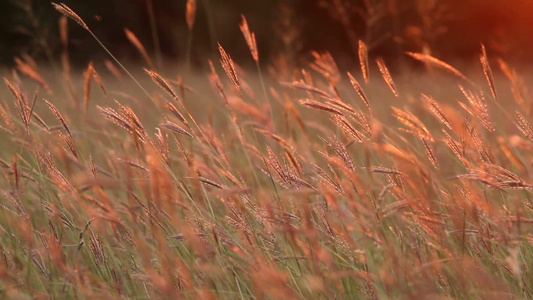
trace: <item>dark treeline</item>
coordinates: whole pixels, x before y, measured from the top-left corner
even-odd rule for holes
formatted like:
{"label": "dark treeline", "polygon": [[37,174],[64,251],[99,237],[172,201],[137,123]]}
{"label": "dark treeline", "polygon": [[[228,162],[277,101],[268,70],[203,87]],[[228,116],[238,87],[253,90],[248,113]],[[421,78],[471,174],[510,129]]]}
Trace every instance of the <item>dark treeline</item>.
{"label": "dark treeline", "polygon": [[[239,30],[240,14],[246,15],[252,31],[256,33],[261,56],[274,62],[279,57],[294,58],[294,62],[307,57],[311,51],[329,51],[343,64],[357,63],[356,47],[358,39],[365,41],[369,48],[371,56],[383,56],[393,62],[404,57],[404,51],[428,52],[443,59],[470,60],[479,52],[480,43],[484,43],[491,54],[511,60],[530,61],[533,48],[533,1],[527,0],[361,0],[197,0],[197,10],[191,42],[191,61],[196,64],[204,64],[207,58],[216,56],[216,43],[220,42],[238,62],[249,53]],[[64,0],[63,2],[77,12],[110,49],[124,59],[135,60],[139,58],[138,52],[128,41],[124,33],[124,27],[134,32],[153,57],[159,56],[164,59],[185,60],[190,37],[185,18],[186,0]],[[45,0],[0,0],[0,64],[11,65],[14,57],[26,54],[37,60],[56,59],[61,49],[58,31],[59,13]],[[69,50],[74,64],[84,65],[89,61],[106,56],[94,40],[76,24],[69,22]],[[154,12],[157,35],[155,40],[150,17],[150,6]]]}

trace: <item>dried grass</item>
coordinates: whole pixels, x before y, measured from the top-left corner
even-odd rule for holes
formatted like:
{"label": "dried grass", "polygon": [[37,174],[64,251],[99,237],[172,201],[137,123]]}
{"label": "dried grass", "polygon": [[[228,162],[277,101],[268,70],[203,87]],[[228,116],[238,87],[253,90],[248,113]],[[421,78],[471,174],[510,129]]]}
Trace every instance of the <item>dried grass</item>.
{"label": "dried grass", "polygon": [[123,28],[127,38],[132,44],[139,52],[147,63],[149,67],[153,69],[155,68],[149,55],[144,46],[135,34],[127,28]]}
{"label": "dried grass", "polygon": [[361,69],[365,83],[369,83],[369,71],[368,54],[368,50],[366,45],[363,41],[359,40],[358,43],[358,55]]}
{"label": "dried grass", "polygon": [[368,99],[360,85],[354,77],[349,73],[348,72],[348,76],[351,83],[353,87],[356,91],[360,97],[363,101],[367,108],[371,111],[371,108],[370,103]]}
{"label": "dried grass", "polygon": [[72,10],[65,4],[63,3],[58,4],[56,3],[52,3],[55,9],[65,16],[76,22],[86,30],[89,31],[89,28],[83,20]]}
{"label": "dried grass", "polygon": [[242,19],[242,21],[240,25],[239,26],[242,33],[250,50],[252,56],[255,62],[258,63],[259,61],[259,57],[257,47],[257,45],[254,32],[250,32],[250,31],[247,20],[246,19],[244,15],[241,15]]}
{"label": "dried grass", "polygon": [[451,124],[450,123],[444,114],[440,106],[437,101],[433,98],[424,94],[421,94],[422,98],[429,108],[430,111],[435,115],[437,119],[449,129],[452,130]]}
{"label": "dried grass", "polygon": [[[365,87],[349,73],[343,78],[331,53],[313,52],[311,62],[298,69],[283,70],[255,83],[220,46],[221,64],[237,91],[220,80],[213,64],[207,78],[184,72],[171,81],[152,69],[145,71],[155,84],[148,99],[132,95],[126,81],[117,82],[107,76],[122,76],[110,62],[106,63],[113,75],[98,74],[91,62],[84,71],[62,65],[72,76],[47,77],[38,71],[40,62],[23,55],[12,73],[5,72],[5,90],[12,94],[0,102],[0,124],[2,143],[0,150],[0,275],[5,298],[47,298],[254,299],[323,299],[530,298],[529,267],[533,263],[531,229],[533,219],[531,163],[533,150],[533,128],[529,119],[531,99],[526,79],[505,62],[497,61],[507,84],[492,75],[485,50],[480,54],[484,73],[467,77],[446,63],[428,55],[411,54],[415,59],[455,75],[452,82],[425,76],[404,78],[401,71],[389,71],[381,59],[377,66],[393,94],[383,91],[384,85],[368,83],[368,46],[361,42],[357,46]],[[62,52],[68,44],[65,19],[70,18],[88,30],[84,21],[64,4],[54,4],[64,16],[60,21]],[[240,27],[256,64],[259,60],[254,36],[243,16]],[[473,84],[457,89],[457,81],[487,81],[495,102],[485,101],[481,88]],[[338,8],[354,9],[350,1],[328,0],[326,7],[333,8],[339,16],[349,16]],[[386,9],[383,3],[366,1],[364,11],[370,19]],[[64,95],[83,93],[83,110],[74,108]],[[43,80],[55,94],[42,101],[36,86],[43,87]],[[424,80],[424,90],[413,89],[410,80]],[[104,93],[89,93],[93,79]],[[256,96],[264,84],[269,92],[264,99]],[[106,102],[107,90],[121,101]],[[192,8],[188,8],[188,27],[192,32]],[[57,89],[70,80],[72,91]],[[391,76],[401,84],[401,98]],[[18,78],[23,72],[30,80]]]}
{"label": "dried grass", "polygon": [[335,114],[339,115],[343,115],[343,113],[338,109],[330,105],[313,100],[307,99],[301,99],[299,102],[300,104],[308,107],[311,108],[324,111]]}
{"label": "dried grass", "polygon": [[37,82],[46,90],[48,94],[52,95],[53,93],[49,86],[36,69],[30,64],[24,61],[19,58],[15,58],[15,62],[19,70],[26,75]]}
{"label": "dried grass", "polygon": [[396,97],[399,97],[397,90],[391,75],[383,59],[379,57],[376,61],[377,64],[381,74],[383,78],[393,93]]}
{"label": "dried grass", "polygon": [[173,131],[187,136],[192,137],[192,135],[186,130],[180,126],[172,122],[168,121],[159,125]]}
{"label": "dried grass", "polygon": [[482,65],[484,74],[487,81],[489,85],[492,95],[496,101],[498,98],[496,91],[493,74],[491,69],[489,63],[485,47],[482,43],[481,48],[482,52],[480,56],[480,60]]}
{"label": "dried grass", "polygon": [[192,31],[195,21],[196,14],[197,8],[197,4],[196,0],[187,0],[186,7],[186,21],[189,31]]}
{"label": "dried grass", "polygon": [[218,44],[218,49],[221,56],[221,63],[223,68],[227,75],[230,79],[234,86],[238,91],[241,91],[241,87],[238,75],[237,74],[235,67],[234,62],[231,58],[226,52],[220,44]]}
{"label": "dried grass", "polygon": [[427,54],[422,53],[406,52],[406,54],[419,61],[420,61],[429,66],[437,67],[438,68],[448,72],[464,80],[469,82],[469,79],[462,73],[452,66],[443,61],[432,56]]}

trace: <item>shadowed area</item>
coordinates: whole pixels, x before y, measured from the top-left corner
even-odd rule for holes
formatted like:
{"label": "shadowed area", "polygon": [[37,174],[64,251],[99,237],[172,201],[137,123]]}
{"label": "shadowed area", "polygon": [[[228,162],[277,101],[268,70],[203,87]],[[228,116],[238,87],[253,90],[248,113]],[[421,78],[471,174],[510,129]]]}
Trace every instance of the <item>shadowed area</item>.
{"label": "shadowed area", "polygon": [[[122,58],[134,60],[138,57],[124,33],[124,28],[131,30],[152,54],[176,61],[191,60],[194,64],[206,66],[206,57],[213,57],[217,52],[216,43],[220,42],[239,60],[247,51],[244,43],[235,33],[242,14],[246,15],[256,34],[258,44],[265,58],[275,60],[281,52],[290,50],[297,59],[306,59],[311,51],[329,51],[344,64],[355,64],[357,40],[364,40],[374,56],[382,56],[395,62],[402,59],[404,51],[429,52],[444,59],[469,61],[475,55],[481,42],[492,52],[506,59],[531,62],[530,54],[533,49],[533,39],[528,29],[533,27],[533,2],[526,0],[507,1],[501,0],[489,1],[473,0],[461,1],[411,0],[407,1],[387,0],[293,0],[289,1],[197,0],[194,27],[191,35],[186,24],[186,1],[154,0],[112,1],[94,0],[90,1],[63,1],[81,16],[106,45]],[[13,57],[26,53],[37,59],[49,59],[61,49],[58,33],[58,17],[48,1],[20,0],[6,0],[0,15],[0,61],[11,66]],[[69,49],[74,58],[73,63],[82,64],[102,56],[93,39],[79,28],[70,25]]]}

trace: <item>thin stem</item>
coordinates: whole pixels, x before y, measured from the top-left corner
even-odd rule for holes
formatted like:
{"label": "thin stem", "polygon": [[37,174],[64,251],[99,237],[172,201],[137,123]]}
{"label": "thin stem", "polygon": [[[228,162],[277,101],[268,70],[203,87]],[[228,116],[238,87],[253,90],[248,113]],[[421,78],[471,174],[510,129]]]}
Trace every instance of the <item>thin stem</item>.
{"label": "thin stem", "polygon": [[192,27],[189,31],[188,37],[187,39],[186,58],[186,71],[188,72],[190,71],[191,61],[192,46],[193,38],[193,31],[194,27]]}
{"label": "thin stem", "polygon": [[270,116],[272,126],[272,130],[274,130],[275,126],[272,104],[267,92],[266,87],[262,74],[262,72],[259,61],[257,59],[256,64],[257,68],[259,77],[264,95],[266,100],[267,100],[269,106]]}
{"label": "thin stem", "polygon": [[155,50],[156,65],[158,69],[160,68],[162,64],[161,59],[161,53],[160,42],[158,34],[157,25],[155,18],[155,14],[153,6],[153,1],[151,0],[147,0],[147,8],[149,17],[152,39],[153,39],[153,43]]}
{"label": "thin stem", "polygon": [[216,51],[217,47],[216,42],[217,40],[215,27],[214,16],[210,2],[210,0],[203,0],[203,5],[205,10],[207,22],[209,33],[209,38],[211,46],[211,52],[213,53]]}
{"label": "thin stem", "polygon": [[100,45],[110,56],[120,67],[140,88],[146,95],[149,98],[153,101],[153,99],[149,93],[146,90],[137,80],[122,64],[98,38],[92,31],[88,30],[88,31],[93,37]]}

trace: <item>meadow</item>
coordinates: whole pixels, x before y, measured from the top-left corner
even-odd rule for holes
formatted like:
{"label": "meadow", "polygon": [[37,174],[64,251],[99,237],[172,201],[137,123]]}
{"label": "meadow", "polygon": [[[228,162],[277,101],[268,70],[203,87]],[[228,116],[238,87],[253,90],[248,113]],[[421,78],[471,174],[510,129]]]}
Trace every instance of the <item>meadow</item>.
{"label": "meadow", "polygon": [[[304,69],[265,68],[253,32],[243,16],[240,28],[250,51],[250,68],[241,68],[219,44],[219,60],[210,61],[210,69],[176,73],[185,66],[157,68],[134,32],[125,33],[144,59],[141,64],[124,66],[111,55],[107,61],[89,63],[83,71],[70,67],[67,48],[56,68],[42,68],[28,56],[16,58],[16,68],[4,70],[0,99],[0,296],[6,299],[424,299],[530,299],[532,290],[533,146],[531,70],[520,69],[491,54],[480,44],[479,56],[466,67],[449,64],[428,54],[407,52],[405,59],[420,63],[421,68],[390,72],[384,59],[370,59],[365,42],[357,43],[360,67],[344,74],[329,53],[312,53],[311,63]],[[91,34],[83,19],[65,5],[55,4],[62,23],[72,20]],[[69,38],[63,26],[62,39]]]}

